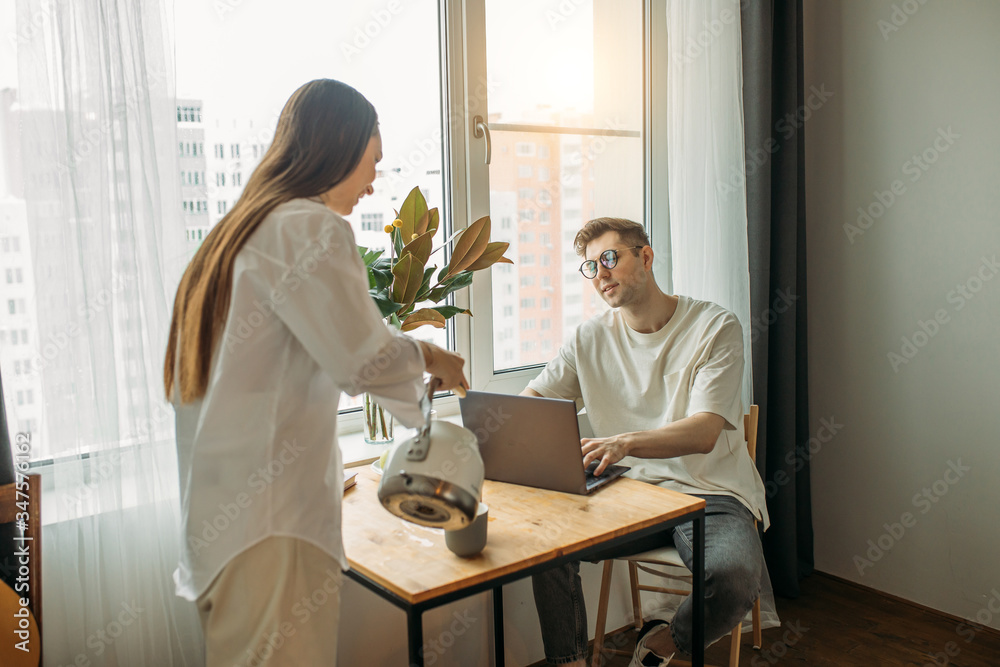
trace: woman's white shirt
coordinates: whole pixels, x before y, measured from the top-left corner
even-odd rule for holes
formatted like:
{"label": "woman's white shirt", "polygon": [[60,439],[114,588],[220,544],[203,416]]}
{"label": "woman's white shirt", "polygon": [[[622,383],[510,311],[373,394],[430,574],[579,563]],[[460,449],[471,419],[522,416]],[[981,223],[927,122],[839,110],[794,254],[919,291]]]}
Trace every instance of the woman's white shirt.
{"label": "woman's white shirt", "polygon": [[424,360],[418,343],[386,326],[369,294],[367,275],[350,224],[319,202],[301,199],[280,205],[269,214],[239,252],[234,263],[230,309],[221,339],[217,341],[206,395],[197,402],[175,406],[184,540],[175,580],[178,595],[195,600],[232,558],[270,535],[285,535],[309,541],[330,554],[346,569],[341,536],[342,462],[335,432],[340,392],[356,395],[368,390],[406,426],[417,426],[422,420],[417,403],[423,390]]}

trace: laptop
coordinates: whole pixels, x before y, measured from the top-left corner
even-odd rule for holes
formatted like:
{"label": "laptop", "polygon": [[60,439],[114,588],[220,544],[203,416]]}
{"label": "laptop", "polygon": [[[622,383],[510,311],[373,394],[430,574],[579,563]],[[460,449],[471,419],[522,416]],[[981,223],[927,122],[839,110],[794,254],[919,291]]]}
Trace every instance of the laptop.
{"label": "laptop", "polygon": [[[459,400],[464,426],[477,435],[487,479],[582,495],[589,494],[616,479],[631,468],[612,464],[598,477],[584,469],[580,443],[580,434],[575,403],[569,400],[520,396],[473,391],[468,391],[466,397]],[[589,468],[597,468],[594,462]]]}

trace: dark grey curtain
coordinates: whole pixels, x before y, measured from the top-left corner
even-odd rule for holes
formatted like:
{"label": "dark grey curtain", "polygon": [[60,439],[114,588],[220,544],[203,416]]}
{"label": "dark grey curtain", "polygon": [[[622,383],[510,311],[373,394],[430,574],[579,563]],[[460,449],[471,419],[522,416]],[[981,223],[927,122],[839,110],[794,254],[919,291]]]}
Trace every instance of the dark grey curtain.
{"label": "dark grey curtain", "polygon": [[[15,479],[12,450],[5,410],[3,393],[2,376],[0,376],[0,485],[12,483]],[[13,548],[15,544],[14,540],[16,528],[14,524],[0,524],[0,579],[13,588],[16,571],[14,563]]]}
{"label": "dark grey curtain", "polygon": [[799,596],[799,580],[813,570],[813,552],[808,441],[809,437],[806,326],[806,269],[804,143],[805,114],[803,84],[802,0],[744,0],[741,5],[749,240],[754,398],[760,407],[758,465],[766,485],[771,526],[764,536],[764,549],[775,593],[787,597]]}

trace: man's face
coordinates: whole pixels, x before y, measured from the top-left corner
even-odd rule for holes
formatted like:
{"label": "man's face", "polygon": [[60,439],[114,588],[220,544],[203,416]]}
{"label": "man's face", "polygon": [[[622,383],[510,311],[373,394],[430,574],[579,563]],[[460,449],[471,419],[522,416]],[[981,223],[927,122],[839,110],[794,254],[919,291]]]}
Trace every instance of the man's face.
{"label": "man's face", "polygon": [[[644,266],[641,250],[628,249],[626,244],[621,241],[617,232],[609,231],[591,241],[585,249],[585,259],[597,261],[597,275],[591,281],[594,287],[610,307],[619,308],[641,301],[646,293],[648,276]],[[618,257],[614,268],[609,269],[599,262],[599,256],[608,249],[616,249]]]}

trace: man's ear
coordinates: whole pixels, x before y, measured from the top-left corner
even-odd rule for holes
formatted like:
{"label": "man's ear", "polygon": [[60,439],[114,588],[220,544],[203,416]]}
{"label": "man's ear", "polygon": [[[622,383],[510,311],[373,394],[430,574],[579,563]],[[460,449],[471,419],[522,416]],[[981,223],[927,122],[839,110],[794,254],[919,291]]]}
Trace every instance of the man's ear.
{"label": "man's ear", "polygon": [[643,265],[645,269],[652,270],[653,266],[654,258],[654,252],[651,246],[645,246],[640,249],[641,256],[643,261]]}

